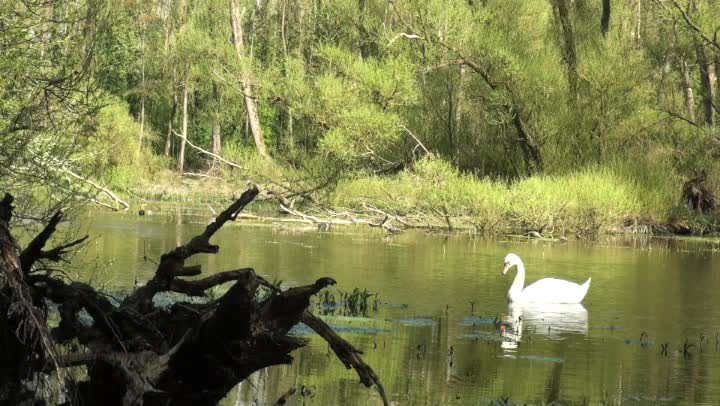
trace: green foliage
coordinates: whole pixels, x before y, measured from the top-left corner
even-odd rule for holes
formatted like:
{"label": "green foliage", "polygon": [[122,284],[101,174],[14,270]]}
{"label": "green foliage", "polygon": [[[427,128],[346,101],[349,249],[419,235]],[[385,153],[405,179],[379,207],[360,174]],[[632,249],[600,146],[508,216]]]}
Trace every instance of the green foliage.
{"label": "green foliage", "polygon": [[356,209],[362,208],[364,204],[374,205],[383,210],[402,215],[411,215],[422,211],[434,217],[448,215],[462,222],[473,224],[484,231],[497,232],[509,227],[516,231],[541,230],[555,235],[580,234],[619,230],[626,220],[659,222],[676,212],[679,201],[679,190],[667,181],[678,180],[672,167],[659,167],[651,173],[645,169],[648,162],[617,163],[609,167],[601,166],[590,167],[563,175],[536,176],[521,180],[508,186],[501,182],[482,180],[460,173],[446,160],[424,160],[417,163],[413,170],[404,172],[395,177],[363,177],[343,182],[339,185],[334,196],[333,204]]}
{"label": "green foliage", "polygon": [[[566,218],[569,228],[588,222],[605,229],[628,217],[679,217],[679,190],[683,180],[702,168],[708,172],[711,186],[720,173],[720,140],[710,107],[720,105],[704,77],[708,61],[717,63],[719,45],[712,34],[720,9],[706,0],[682,4],[694,25],[688,24],[678,10],[662,2],[645,4],[639,16],[634,4],[613,1],[610,30],[604,37],[599,29],[602,1],[568,2],[569,27],[560,23],[557,2],[512,0],[471,2],[354,0],[257,2],[241,1],[244,54],[240,58],[233,43],[229,5],[225,0],[201,0],[189,2],[125,1],[115,3],[63,2],[54,9],[12,0],[1,5],[3,30],[0,39],[0,127],[5,145],[27,146],[39,156],[71,157],[85,173],[92,173],[119,188],[127,188],[175,165],[183,119],[183,95],[188,94],[188,140],[209,151],[218,133],[224,156],[242,162],[244,175],[328,188],[340,181],[336,200],[356,204],[357,189],[379,198],[371,189],[401,190],[408,200],[399,210],[415,208],[480,219],[484,216],[539,228]],[[273,162],[256,157],[240,77],[251,83],[265,142]],[[188,147],[185,168],[192,172],[218,167],[210,157]],[[0,152],[1,163],[36,162],[17,152]],[[45,36],[27,27],[49,26]],[[576,66],[569,66],[568,50],[574,49]],[[138,146],[141,116],[146,136]],[[44,21],[40,16],[50,13],[65,17]],[[695,100],[687,99],[687,75]],[[238,169],[226,169],[226,176],[236,176]],[[422,159],[427,149],[436,159]]]}

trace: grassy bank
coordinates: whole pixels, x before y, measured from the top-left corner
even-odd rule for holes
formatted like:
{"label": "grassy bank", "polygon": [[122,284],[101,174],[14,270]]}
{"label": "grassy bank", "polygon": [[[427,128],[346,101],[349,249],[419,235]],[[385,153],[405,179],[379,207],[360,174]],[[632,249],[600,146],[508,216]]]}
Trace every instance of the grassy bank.
{"label": "grassy bank", "polygon": [[443,161],[425,161],[416,166],[415,171],[406,171],[395,177],[367,177],[354,179],[341,183],[333,195],[331,203],[335,206],[357,208],[370,204],[382,210],[402,215],[425,213],[448,217],[453,221],[472,225],[480,232],[524,232],[532,230],[555,236],[620,232],[647,232],[660,229],[662,225],[684,225],[698,233],[717,230],[717,218],[695,215],[681,205],[680,186],[683,180],[670,169],[649,171],[641,167],[619,163],[606,167],[590,167],[562,175],[529,177],[510,184],[461,174]]}
{"label": "grassy bank", "polygon": [[[704,235],[719,230],[720,222],[717,216],[699,216],[681,205],[681,186],[684,179],[671,168],[656,164],[652,171],[643,162],[619,163],[603,166],[591,166],[564,174],[532,176],[510,183],[460,173],[444,160],[420,160],[410,169],[391,176],[357,176],[341,179],[337,184],[314,195],[318,206],[364,214],[384,212],[418,226],[445,228],[468,229],[482,233],[523,233],[537,231],[546,236],[585,236],[601,233],[634,232],[671,232],[681,229]],[[116,185],[131,195],[150,200],[171,201],[187,204],[220,204],[240,192],[248,181],[253,180],[263,185],[263,180],[298,177],[297,173],[284,172],[267,163],[245,160],[249,174],[241,174],[237,171],[217,171],[201,176],[188,175],[180,179],[173,171],[161,171],[150,180]],[[306,203],[300,210],[313,210]]]}

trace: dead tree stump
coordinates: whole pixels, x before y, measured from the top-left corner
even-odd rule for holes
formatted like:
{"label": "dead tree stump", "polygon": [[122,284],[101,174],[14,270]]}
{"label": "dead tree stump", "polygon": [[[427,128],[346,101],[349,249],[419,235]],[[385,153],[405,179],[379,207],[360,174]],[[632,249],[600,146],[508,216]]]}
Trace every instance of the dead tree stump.
{"label": "dead tree stump", "polygon": [[[10,234],[8,223],[12,214],[11,197],[0,203],[0,295],[0,334],[7,342],[0,347],[0,360],[13,362],[18,366],[0,377],[0,400],[13,402],[24,396],[12,383],[33,373],[38,374],[83,365],[87,370],[87,380],[69,384],[67,404],[142,405],[214,405],[226,395],[230,389],[254,372],[274,365],[291,363],[291,351],[306,345],[306,340],[288,335],[291,328],[302,321],[326,340],[346,367],[355,369],[362,383],[369,387],[376,386],[385,404],[387,400],[379,379],[353,346],[336,334],[320,319],[308,311],[311,297],[336,281],[328,277],[318,279],[315,283],[283,291],[269,283],[250,268],[231,270],[198,279],[185,279],[202,273],[200,266],[186,266],[185,261],[196,254],[217,254],[221,247],[210,243],[210,239],[226,222],[235,220],[244,207],[258,195],[258,189],[254,186],[246,191],[199,234],[184,245],[162,255],[153,278],[116,305],[105,295],[86,284],[70,281],[60,276],[47,264],[59,261],[67,250],[83,242],[86,237],[48,250],[44,248],[63,216],[58,212],[41,233],[21,253]],[[165,309],[154,307],[153,297],[160,292],[176,292],[192,297],[204,297],[207,290],[224,283],[233,283],[228,291],[218,299],[204,303],[180,301]],[[30,332],[36,339],[23,341],[9,333],[13,328],[41,316],[43,325]],[[58,326],[50,330],[40,309],[46,301],[56,304],[61,315]],[[56,356],[53,350],[59,345],[67,347],[62,356]],[[91,316],[92,322],[81,321],[79,314],[84,311]],[[25,301],[25,311],[12,311]],[[40,358],[33,360],[32,354],[41,354]]]}

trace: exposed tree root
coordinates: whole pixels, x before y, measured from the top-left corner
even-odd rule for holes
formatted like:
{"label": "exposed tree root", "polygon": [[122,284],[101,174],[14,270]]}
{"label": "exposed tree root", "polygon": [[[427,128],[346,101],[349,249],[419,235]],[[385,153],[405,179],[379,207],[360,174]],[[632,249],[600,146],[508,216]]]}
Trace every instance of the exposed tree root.
{"label": "exposed tree root", "polygon": [[[306,340],[288,335],[290,328],[303,321],[327,341],[344,364],[355,369],[362,383],[369,387],[376,386],[385,404],[387,399],[378,377],[362,359],[359,351],[335,333],[321,320],[308,311],[311,297],[336,281],[330,278],[320,278],[315,283],[282,291],[248,268],[227,271],[198,279],[185,279],[202,273],[200,266],[186,266],[185,261],[196,254],[217,254],[221,248],[209,241],[226,222],[236,220],[244,207],[258,195],[259,190],[254,186],[246,191],[199,234],[186,243],[162,255],[153,278],[126,298],[118,305],[89,285],[62,279],[40,264],[60,261],[67,250],[83,242],[87,237],[48,250],[44,250],[63,214],[57,213],[35,239],[19,254],[8,231],[0,236],[5,255],[0,265],[4,290],[14,275],[25,282],[26,298],[33,313],[42,320],[37,330],[41,347],[32,347],[18,363],[25,366],[16,371],[43,373],[51,372],[48,362],[40,363],[28,361],[28,353],[49,354],[59,368],[83,366],[87,369],[87,379],[71,386],[67,404],[154,405],[215,405],[233,387],[256,371],[274,365],[290,363],[292,351],[305,345]],[[224,283],[233,283],[224,295],[209,303],[177,302],[168,309],[156,308],[152,299],[160,292],[174,292],[192,296],[205,296],[207,290]],[[33,304],[47,301],[57,304],[60,317],[59,324],[49,332],[44,316]],[[54,359],[53,342],[66,345],[75,350]],[[9,219],[12,211],[9,202],[0,213]],[[13,388],[0,381],[0,394]],[[12,303],[4,300],[2,312],[7,312]],[[93,321],[82,320],[81,313],[89,315]],[[0,349],[0,355],[7,357],[5,347]],[[16,340],[15,346],[23,347],[23,342]],[[3,319],[4,324],[20,322]],[[293,395],[290,390],[281,400]]]}

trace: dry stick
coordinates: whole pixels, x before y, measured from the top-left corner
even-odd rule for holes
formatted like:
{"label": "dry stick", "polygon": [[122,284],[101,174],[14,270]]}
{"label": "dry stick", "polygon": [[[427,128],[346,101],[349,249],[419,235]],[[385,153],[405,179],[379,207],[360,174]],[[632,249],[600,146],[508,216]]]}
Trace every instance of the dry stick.
{"label": "dry stick", "polygon": [[279,204],[280,208],[289,214],[302,218],[305,222],[314,223],[320,223],[327,222],[321,220],[316,217],[307,215],[300,212],[296,210],[291,209],[283,204]]}
{"label": "dry stick", "polygon": [[209,174],[195,173],[189,172],[185,172],[184,171],[183,176],[192,176],[197,177],[208,178],[221,179],[221,178],[217,176],[207,175]]}
{"label": "dry stick", "polygon": [[239,169],[244,169],[243,167],[237,164],[227,160],[220,156],[195,145],[182,135],[178,133],[173,129],[172,132],[178,137],[182,139],[193,148],[198,150],[205,154],[215,158],[226,164]]}
{"label": "dry stick", "polygon": [[[129,204],[121,199],[110,190],[92,181],[88,178],[86,178],[66,168],[62,168],[62,172],[63,171],[73,177],[86,183],[99,190],[109,197],[109,198],[123,206],[125,210],[129,209]],[[94,199],[96,203],[101,203]]]}
{"label": "dry stick", "polygon": [[[320,189],[326,185],[321,185],[315,188],[310,189],[305,191],[298,192],[292,189],[287,186],[273,180],[259,173],[254,173],[253,176],[256,176],[269,183],[276,185],[281,188],[288,192],[290,192],[290,196],[298,196],[303,195]],[[185,139],[186,143],[191,147],[205,154],[215,158],[226,164],[239,169],[246,169],[241,166],[218,155],[210,152],[202,148],[195,145],[180,134],[173,130],[172,130],[175,135],[182,139]],[[199,174],[195,176],[203,176]]]}
{"label": "dry stick", "polygon": [[402,220],[398,217],[387,213],[377,208],[372,206],[368,206],[367,204],[363,204],[363,208],[371,212],[374,212],[384,216],[384,220],[379,224],[372,224],[370,226],[381,227],[389,231],[400,231],[396,229],[389,226],[389,222],[394,220],[408,228],[416,228],[416,227]]}
{"label": "dry stick", "polygon": [[432,157],[433,155],[424,145],[408,128],[401,124],[397,124],[398,128],[399,127],[408,133],[418,144],[428,155]]}
{"label": "dry stick", "polygon": [[424,39],[424,38],[416,34],[400,33],[391,39],[387,45],[387,47],[390,47],[398,38],[403,37],[407,39]]}

